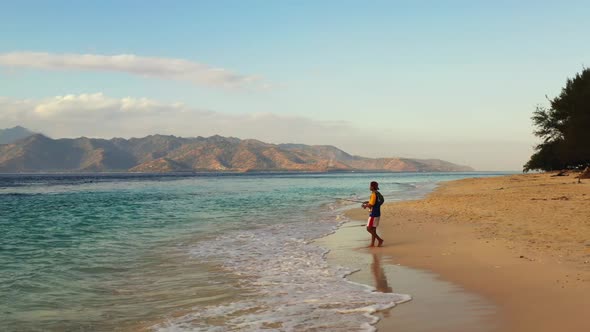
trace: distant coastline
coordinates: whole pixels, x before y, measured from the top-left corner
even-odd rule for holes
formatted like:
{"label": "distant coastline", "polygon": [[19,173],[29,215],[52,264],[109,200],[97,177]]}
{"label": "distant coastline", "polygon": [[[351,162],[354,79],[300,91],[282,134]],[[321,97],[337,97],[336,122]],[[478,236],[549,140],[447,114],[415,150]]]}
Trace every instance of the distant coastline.
{"label": "distant coastline", "polygon": [[342,170],[316,171],[281,170],[250,170],[246,171],[182,171],[160,172],[141,172],[119,171],[86,172],[72,171],[49,171],[27,172],[0,172],[1,176],[7,175],[38,176],[66,175],[77,176],[82,176],[101,175],[106,176],[110,175],[117,176],[156,176],[160,175],[167,176],[188,176],[209,175],[213,176],[250,175],[294,175],[298,174],[305,175],[316,174],[320,175],[325,174],[341,174],[345,173],[356,174],[409,174],[418,173],[422,174],[427,173],[439,174],[441,173],[464,174],[475,173],[473,174],[490,173],[497,173],[516,174],[516,171],[406,171],[368,170],[360,170],[356,171]]}
{"label": "distant coastline", "polygon": [[[72,139],[53,139],[38,133],[33,133],[25,137],[0,146],[0,173],[92,173],[115,172],[138,173],[231,172],[237,173],[254,172],[399,172],[455,172],[474,171],[473,168],[437,159],[418,159],[393,157],[381,158],[369,158],[350,154],[336,147],[328,145],[272,144],[257,140],[218,136],[185,138],[168,135],[152,135],[141,138],[130,138],[97,139],[83,137]],[[30,132],[25,128],[21,128],[23,132]]]}

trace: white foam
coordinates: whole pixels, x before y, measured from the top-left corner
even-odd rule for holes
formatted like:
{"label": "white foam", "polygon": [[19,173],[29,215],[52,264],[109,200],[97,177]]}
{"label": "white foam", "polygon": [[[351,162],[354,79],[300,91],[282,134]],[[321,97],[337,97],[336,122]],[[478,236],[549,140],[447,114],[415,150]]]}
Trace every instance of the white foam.
{"label": "white foam", "polygon": [[327,250],[310,243],[314,239],[335,231],[340,222],[333,215],[329,220],[296,222],[225,234],[213,240],[200,243],[191,250],[196,259],[219,263],[230,272],[241,276],[247,291],[242,300],[224,305],[193,308],[194,312],[154,326],[157,331],[257,331],[262,329],[272,331],[328,330],[333,331],[373,331],[378,319],[373,313],[390,308],[396,304],[410,300],[408,295],[376,292],[372,287],[347,281],[345,277],[354,271],[341,267],[329,266],[326,259]]}

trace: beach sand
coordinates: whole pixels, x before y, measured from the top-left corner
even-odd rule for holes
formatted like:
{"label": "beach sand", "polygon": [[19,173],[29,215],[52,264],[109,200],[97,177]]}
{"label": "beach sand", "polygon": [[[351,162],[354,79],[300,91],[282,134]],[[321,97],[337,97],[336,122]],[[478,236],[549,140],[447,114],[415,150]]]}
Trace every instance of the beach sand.
{"label": "beach sand", "polygon": [[[333,251],[330,259],[340,264],[352,259],[361,272],[349,278],[378,287],[378,279],[385,279],[394,292],[413,295],[413,300],[382,314],[382,319],[377,326],[380,331],[504,331],[590,331],[590,179],[579,182],[573,175],[563,176],[547,173],[458,180],[442,184],[435,192],[420,200],[385,204],[382,208],[381,226],[378,231],[386,241],[382,248],[367,248],[369,236],[362,226],[367,214],[363,209],[351,210],[347,215],[355,221],[324,240]],[[350,258],[358,254],[365,258]],[[376,260],[380,267],[375,269]]]}

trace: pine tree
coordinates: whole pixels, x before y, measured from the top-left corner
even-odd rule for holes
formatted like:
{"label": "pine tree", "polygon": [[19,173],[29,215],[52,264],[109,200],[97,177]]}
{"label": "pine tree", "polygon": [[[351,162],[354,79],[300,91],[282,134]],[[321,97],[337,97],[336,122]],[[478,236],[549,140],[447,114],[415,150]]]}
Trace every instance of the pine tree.
{"label": "pine tree", "polygon": [[533,114],[532,119],[536,129],[533,133],[544,141],[535,147],[536,151],[524,166],[524,171],[537,170],[551,170],[571,168],[581,168],[590,165],[590,69],[585,69],[572,79],[568,79],[566,85],[559,96],[550,101],[550,108],[538,107]]}

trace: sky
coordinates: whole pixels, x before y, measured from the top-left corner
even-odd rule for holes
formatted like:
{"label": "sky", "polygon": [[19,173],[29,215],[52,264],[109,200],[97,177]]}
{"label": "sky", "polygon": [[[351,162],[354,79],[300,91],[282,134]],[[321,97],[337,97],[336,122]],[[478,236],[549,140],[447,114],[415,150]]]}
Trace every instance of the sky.
{"label": "sky", "polygon": [[590,61],[590,44],[583,38],[590,30],[589,3],[582,1],[248,1],[5,1],[1,2],[0,23],[0,129],[20,125],[53,137],[142,137],[154,133],[189,137],[217,135],[257,139],[271,143],[298,143],[336,146],[350,153],[370,157],[438,158],[482,170],[521,170],[540,140],[534,136],[531,115],[537,106],[548,107],[548,100],[558,96],[567,79],[582,71]]}

